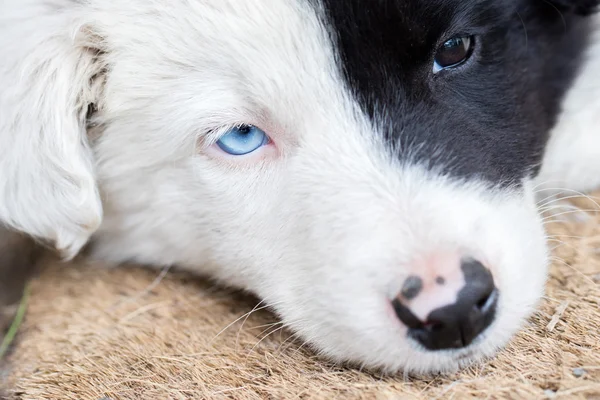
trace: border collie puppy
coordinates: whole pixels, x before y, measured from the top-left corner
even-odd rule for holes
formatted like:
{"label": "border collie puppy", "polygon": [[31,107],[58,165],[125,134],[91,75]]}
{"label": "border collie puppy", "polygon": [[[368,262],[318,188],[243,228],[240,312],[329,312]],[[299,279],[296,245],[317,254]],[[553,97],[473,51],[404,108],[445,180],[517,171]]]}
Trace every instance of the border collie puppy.
{"label": "border collie puppy", "polygon": [[133,261],[157,266],[171,264],[258,294],[303,339],[328,358],[387,371],[427,372],[450,371],[492,354],[511,338],[534,308],[543,291],[547,262],[545,235],[535,200],[537,187],[588,189],[600,183],[600,138],[593,136],[600,121],[600,20],[592,16],[597,0],[2,0],[0,12],[0,221],[39,240],[51,241],[68,259],[89,243],[92,256],[112,262]]}

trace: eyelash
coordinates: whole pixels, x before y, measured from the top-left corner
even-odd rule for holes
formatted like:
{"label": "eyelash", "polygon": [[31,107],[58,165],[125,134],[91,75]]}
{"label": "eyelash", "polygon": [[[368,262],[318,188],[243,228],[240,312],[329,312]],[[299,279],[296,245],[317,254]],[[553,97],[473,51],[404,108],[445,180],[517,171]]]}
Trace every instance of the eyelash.
{"label": "eyelash", "polygon": [[228,131],[243,124],[228,124],[224,125],[208,130],[202,137],[202,142],[204,147],[208,148],[216,144],[219,139]]}

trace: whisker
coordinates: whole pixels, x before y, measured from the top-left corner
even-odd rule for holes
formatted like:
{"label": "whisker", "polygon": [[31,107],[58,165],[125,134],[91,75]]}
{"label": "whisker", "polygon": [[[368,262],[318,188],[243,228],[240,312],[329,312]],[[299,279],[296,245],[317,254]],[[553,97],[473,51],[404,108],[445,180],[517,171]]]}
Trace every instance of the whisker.
{"label": "whisker", "polygon": [[266,338],[275,333],[284,329],[286,326],[287,325],[283,324],[282,325],[274,329],[270,332],[263,336],[249,351],[247,357],[252,354],[252,353],[260,343],[264,341]]}
{"label": "whisker", "polygon": [[571,227],[573,222],[564,220],[558,219],[555,220],[551,220],[543,222],[542,223],[543,226],[546,227],[550,225],[563,225],[569,227]]}
{"label": "whisker", "polygon": [[587,238],[585,236],[569,235],[556,234],[555,236],[554,234],[552,235],[547,236],[547,239],[565,237],[563,238],[579,239],[583,239]]}
{"label": "whisker", "polygon": [[525,52],[527,52],[528,48],[528,33],[526,25],[524,21],[519,12],[516,12],[516,13],[521,21],[524,29],[525,41]]}
{"label": "whisker", "polygon": [[560,16],[563,23],[564,31],[566,33],[568,29],[567,21],[566,20],[563,14],[559,8],[554,4],[551,2],[547,0],[543,0],[543,1],[554,9],[559,15]]}
{"label": "whisker", "polygon": [[575,272],[579,275],[581,275],[585,280],[589,282],[594,286],[600,285],[582,272],[575,268],[567,262],[561,258],[555,256],[551,256],[550,259],[559,262],[563,264]]}
{"label": "whisker", "polygon": [[244,325],[252,313],[259,311],[270,306],[268,304],[265,306],[258,309],[257,308],[258,306],[264,302],[265,302],[265,299],[263,299],[255,306],[253,310],[252,310],[246,315],[241,324],[236,335],[235,348],[237,350],[239,342],[239,337]]}
{"label": "whisker", "polygon": [[[279,345],[278,350],[282,352],[287,350],[293,343],[293,341],[299,339],[299,334],[295,332],[294,332]],[[283,348],[282,348],[289,340],[290,342],[287,347]]]}
{"label": "whisker", "polygon": [[549,249],[551,252],[563,246],[566,246],[576,250],[576,246],[575,248],[573,245],[566,242],[555,239],[551,241],[555,241],[559,242],[559,244]]}
{"label": "whisker", "polygon": [[[543,221],[563,215],[578,213],[580,213],[584,214],[589,212],[594,213],[598,212],[598,210],[583,209],[579,209],[577,210],[573,210],[567,211],[560,213],[551,215],[547,217],[542,218],[542,222]],[[586,214],[588,217],[590,216]]]}
{"label": "whisker", "polygon": [[303,347],[310,343],[312,340],[312,338],[310,338],[306,340],[294,351],[293,355],[295,356],[301,351]]}
{"label": "whisker", "polygon": [[539,211],[540,210],[547,210],[555,208],[557,208],[575,209],[575,208],[579,209],[582,208],[571,203],[567,202],[557,204],[555,203],[561,202],[566,199],[583,198],[580,196],[570,196],[566,198],[557,199],[556,201],[550,201],[543,205],[538,206]]}
{"label": "whisker", "polygon": [[538,190],[539,187],[545,185],[552,183],[554,183],[558,184],[562,182],[559,180],[548,180],[546,181],[540,182],[537,184],[533,186],[534,193],[538,193],[538,192],[546,190],[545,188],[540,189]]}
{"label": "whisker", "polygon": [[119,302],[117,302],[107,309],[107,311],[111,312],[120,307],[124,305],[135,301],[140,299],[144,297],[154,290],[163,280],[171,269],[172,265],[169,264],[164,266],[158,276],[142,291],[138,293]]}
{"label": "whisker", "polygon": [[248,328],[246,329],[251,330],[264,328],[268,328],[278,324],[284,323],[281,321],[277,321],[279,322],[276,322],[265,324],[260,325]]}
{"label": "whisker", "polygon": [[224,328],[216,334],[216,336],[210,341],[214,341],[217,338],[224,332],[233,325],[244,318],[248,318],[250,314],[254,313],[255,312],[269,307],[269,305],[265,305],[259,308],[258,307],[266,300],[261,300],[252,310],[244,314],[229,324]]}
{"label": "whisker", "polygon": [[597,199],[600,200],[600,198],[590,196],[576,190],[564,188],[546,188],[544,189],[540,189],[535,192],[536,193],[542,192],[546,190],[548,190],[566,192],[574,193],[580,196],[589,200],[593,203],[600,209],[600,204],[593,199]]}
{"label": "whisker", "polygon": [[[557,194],[555,193],[553,193],[535,202],[535,204],[539,204],[547,200],[551,199],[555,199],[560,196],[555,195]],[[541,193],[543,190],[536,191],[534,188],[533,193],[536,194]]]}
{"label": "whisker", "polygon": [[539,209],[541,215],[542,214],[551,214],[547,216],[552,216],[551,211],[556,210],[566,210],[579,211],[582,209],[578,207],[570,204],[561,204],[559,205],[554,205],[546,206],[544,207]]}
{"label": "whisker", "polygon": [[[560,201],[564,201],[572,199],[582,198],[586,198],[586,197],[578,195],[571,195],[573,196],[560,197],[556,198],[555,196],[550,196],[537,202],[536,204],[537,204],[539,208],[543,207],[549,204],[555,203]],[[552,198],[552,200],[548,200],[548,201],[542,204],[541,203],[547,199]],[[587,197],[591,198],[591,195]]]}

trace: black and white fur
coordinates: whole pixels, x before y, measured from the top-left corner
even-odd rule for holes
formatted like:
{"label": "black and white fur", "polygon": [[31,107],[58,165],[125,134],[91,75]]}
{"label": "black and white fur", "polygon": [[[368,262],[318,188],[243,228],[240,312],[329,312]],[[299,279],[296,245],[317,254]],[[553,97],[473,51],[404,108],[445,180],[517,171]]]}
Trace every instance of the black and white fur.
{"label": "black and white fur", "polygon": [[[540,299],[546,277],[547,251],[542,223],[536,208],[536,187],[588,190],[600,184],[600,77],[600,19],[590,16],[598,1],[580,0],[84,0],[0,0],[0,221],[37,239],[49,240],[69,258],[91,242],[93,256],[113,262],[133,261],[154,265],[172,264],[254,292],[273,307],[287,325],[329,358],[394,371],[447,372],[492,354],[512,337]],[[390,310],[390,303],[408,276],[421,273],[415,260],[424,255],[459,251],[486,261],[501,295],[494,323],[468,348],[429,352],[407,337],[407,329]],[[234,158],[214,149],[219,132],[238,124],[253,124],[268,132],[273,144],[251,155]],[[441,42],[457,35],[475,35],[473,55],[458,68],[432,74],[433,57]],[[440,292],[437,300],[454,294]]]}

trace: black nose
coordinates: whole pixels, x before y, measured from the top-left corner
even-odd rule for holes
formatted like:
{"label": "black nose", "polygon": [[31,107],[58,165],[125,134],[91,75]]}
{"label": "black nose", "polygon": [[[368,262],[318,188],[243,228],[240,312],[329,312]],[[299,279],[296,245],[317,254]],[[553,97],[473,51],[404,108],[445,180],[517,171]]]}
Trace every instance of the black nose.
{"label": "black nose", "polygon": [[489,270],[476,260],[469,259],[462,262],[461,267],[464,277],[465,285],[460,291],[454,304],[433,310],[428,316],[426,321],[421,321],[405,306],[397,299],[393,302],[396,313],[403,323],[409,327],[409,336],[416,340],[426,348],[430,350],[457,349],[468,345],[491,324],[495,316],[498,298],[498,291],[495,287],[492,275]]}

